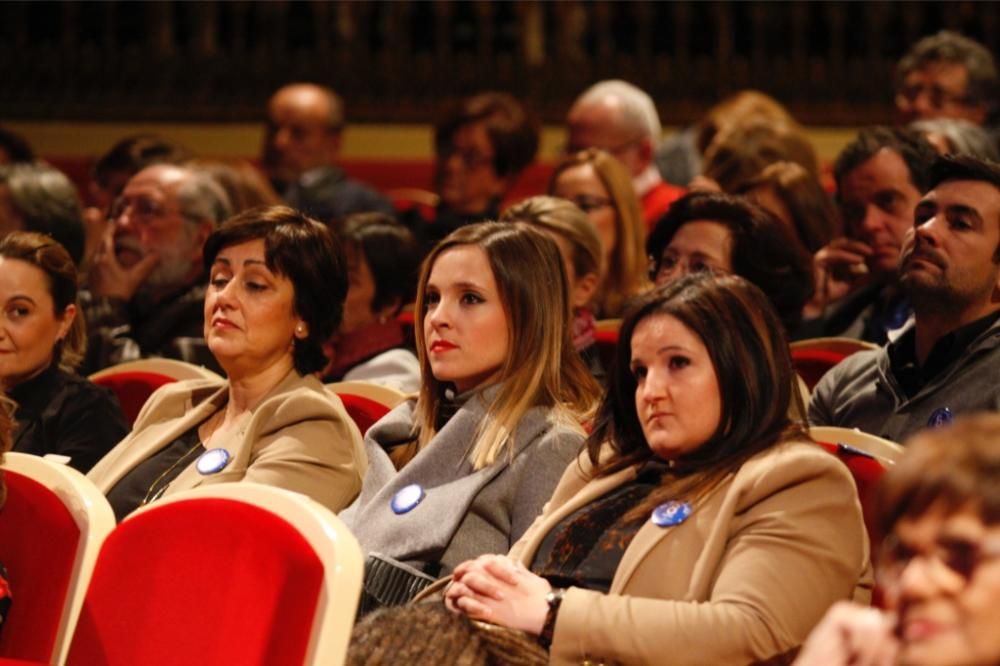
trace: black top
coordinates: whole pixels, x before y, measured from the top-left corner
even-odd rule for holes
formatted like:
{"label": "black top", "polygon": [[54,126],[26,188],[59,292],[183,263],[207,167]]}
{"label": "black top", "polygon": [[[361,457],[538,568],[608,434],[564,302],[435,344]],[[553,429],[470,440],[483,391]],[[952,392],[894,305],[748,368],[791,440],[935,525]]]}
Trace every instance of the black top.
{"label": "black top", "polygon": [[633,481],[624,484],[568,515],[555,526],[542,541],[530,567],[531,571],[545,578],[556,588],[578,587],[607,593],[625,551],[638,531],[649,517],[626,519],[626,514],[645,500],[660,484],[669,466],[660,460],[646,462]]}
{"label": "black top", "polygon": [[171,443],[133,468],[114,485],[106,495],[118,522],[147,502],[157,499],[175,478],[205,451],[198,435],[198,427],[196,426],[181,435]]}
{"label": "black top", "polygon": [[14,417],[16,425],[12,450],[41,456],[52,453],[70,456],[70,466],[84,473],[90,470],[96,462],[128,434],[129,429],[117,399],[111,390],[94,384],[85,378],[61,370],[55,364],[36,376],[10,389],[8,395],[17,405]]}
{"label": "black top", "polygon": [[915,344],[915,329],[910,329],[893,344],[890,344],[887,351],[892,372],[906,396],[912,398],[928,383],[943,372],[963,355],[971,343],[992,326],[1000,316],[1000,309],[998,311],[967,324],[945,335],[935,343],[922,366],[917,363]]}

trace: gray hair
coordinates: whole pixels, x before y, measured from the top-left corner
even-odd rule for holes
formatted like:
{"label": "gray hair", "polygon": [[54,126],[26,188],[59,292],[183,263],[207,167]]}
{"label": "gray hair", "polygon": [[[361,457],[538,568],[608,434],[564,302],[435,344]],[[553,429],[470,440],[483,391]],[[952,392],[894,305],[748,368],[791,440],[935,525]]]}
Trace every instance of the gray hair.
{"label": "gray hair", "polygon": [[187,176],[177,188],[176,195],[179,211],[184,218],[193,223],[211,222],[215,228],[233,214],[231,202],[225,190],[211,175],[208,171],[200,168],[180,167],[186,172]]}
{"label": "gray hair", "polygon": [[47,164],[36,162],[32,163],[20,163],[0,166],[0,185],[6,186],[13,206],[23,222],[25,230],[47,235],[63,245],[77,264],[81,261],[84,247],[84,230],[82,218],[82,206],[76,188],[66,175]]}
{"label": "gray hair", "polygon": [[629,82],[619,79],[613,79],[597,82],[583,92],[574,103],[574,105],[588,105],[601,103],[612,97],[621,103],[621,122],[626,128],[642,133],[643,137],[651,137],[655,143],[661,139],[662,128],[656,107],[651,97],[645,92]]}
{"label": "gray hair", "polygon": [[951,154],[974,157],[978,159],[1000,162],[1000,154],[989,133],[983,128],[967,120],[946,118],[916,120],[908,126],[926,136],[930,134],[939,134],[945,139],[951,148]]}
{"label": "gray hair", "polygon": [[897,69],[897,89],[901,84],[907,75],[931,62],[946,62],[963,65],[968,73],[968,97],[972,103],[981,103],[987,106],[990,113],[994,110],[997,97],[999,79],[995,61],[990,51],[983,44],[953,31],[943,30],[935,34],[925,37],[915,43],[901,59]]}

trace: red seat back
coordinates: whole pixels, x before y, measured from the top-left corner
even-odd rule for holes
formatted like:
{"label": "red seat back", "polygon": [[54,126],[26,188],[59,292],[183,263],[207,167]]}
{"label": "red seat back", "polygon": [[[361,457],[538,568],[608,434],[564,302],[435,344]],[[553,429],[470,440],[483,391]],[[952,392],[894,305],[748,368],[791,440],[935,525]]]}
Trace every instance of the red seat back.
{"label": "red seat back", "polygon": [[158,373],[141,371],[123,371],[92,378],[95,384],[108,387],[116,394],[125,416],[130,424],[133,424],[143,406],[153,392],[164,385],[177,380],[172,377]]}
{"label": "red seat back", "polygon": [[376,422],[389,412],[390,408],[374,400],[363,396],[345,393],[337,393],[343,403],[346,410],[358,427],[362,435]]}
{"label": "red seat back", "polygon": [[846,444],[836,443],[820,442],[821,446],[844,462],[850,471],[856,484],[867,531],[869,535],[873,556],[876,552],[880,537],[875,523],[874,494],[878,483],[886,468],[884,464],[876,458]]}
{"label": "red seat back", "polygon": [[792,349],[791,354],[793,366],[798,375],[803,379],[810,390],[812,390],[825,373],[846,357],[850,355],[841,351],[834,351],[822,349]]}
{"label": "red seat back", "polygon": [[7,501],[0,510],[0,557],[8,571],[11,585],[12,608],[0,634],[0,656],[50,663],[72,578],[81,532],[72,515],[61,499],[45,486],[26,476],[8,470],[4,472],[7,488]]}
{"label": "red seat back", "polygon": [[203,498],[175,502],[145,511],[123,521],[103,544],[70,649],[67,664],[98,666],[109,664],[141,664],[148,666],[183,664],[302,664],[306,656],[324,575],[323,565],[307,541],[292,525],[264,509],[228,499]]}

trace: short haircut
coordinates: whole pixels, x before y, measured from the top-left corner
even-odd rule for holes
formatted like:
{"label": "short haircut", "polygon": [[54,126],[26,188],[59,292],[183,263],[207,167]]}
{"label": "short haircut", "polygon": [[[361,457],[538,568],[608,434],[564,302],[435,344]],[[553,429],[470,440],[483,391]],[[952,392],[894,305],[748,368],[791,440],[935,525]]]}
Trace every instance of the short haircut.
{"label": "short haircut", "polygon": [[967,507],[977,511],[985,524],[994,525],[1000,522],[1000,414],[983,414],[959,417],[949,426],[921,431],[906,441],[906,453],[887,471],[880,484],[877,498],[879,525],[883,534],[889,534],[902,517],[918,518],[936,505],[950,512],[959,511]]}
{"label": "short haircut", "polygon": [[13,206],[23,221],[24,229],[49,236],[63,246],[78,266],[82,262],[85,240],[81,203],[76,188],[66,175],[52,167],[41,163],[26,163],[0,166],[0,184],[7,187]]}
{"label": "short haircut", "polygon": [[207,273],[222,249],[261,238],[265,245],[265,263],[269,270],[290,280],[294,289],[295,313],[308,324],[308,336],[304,339],[295,339],[293,354],[295,369],[303,376],[321,370],[327,363],[322,346],[340,325],[347,288],[347,276],[343,254],[339,242],[326,226],[288,207],[274,206],[246,211],[228,220],[209,236],[204,247],[204,265]]}
{"label": "short haircut", "polygon": [[585,213],[570,201],[556,197],[539,195],[527,199],[506,209],[501,216],[501,222],[523,222],[551,232],[567,240],[572,246],[571,261],[574,272],[578,278],[589,274],[602,275],[603,254],[600,239],[593,224]]}
{"label": "short haircut", "polygon": [[679,229],[688,223],[697,220],[717,222],[728,229],[731,240],[731,261],[734,274],[743,277],[761,289],[769,298],[788,332],[793,330],[801,320],[802,308],[813,293],[814,283],[812,257],[793,241],[790,230],[766,210],[743,198],[717,193],[695,192],[677,200],[658,222],[647,242],[647,251],[652,260],[652,273],[659,271],[662,255]]}
{"label": "short haircut", "polygon": [[9,159],[9,163],[28,163],[33,162],[35,158],[33,150],[27,140],[20,134],[6,128],[0,127],[0,151],[5,152]]}
{"label": "short haircut", "polygon": [[927,36],[917,41],[901,59],[897,68],[897,89],[901,87],[906,76],[930,63],[939,62],[947,62],[964,66],[968,74],[967,103],[986,105],[988,116],[995,110],[1000,79],[992,53],[983,44],[953,31],[943,30],[933,35]]}
{"label": "short haircut", "polygon": [[926,137],[930,134],[938,134],[946,140],[950,149],[948,153],[952,154],[969,156],[992,161],[1000,161],[1000,154],[994,139],[986,129],[967,120],[954,118],[934,118],[918,120],[911,122],[908,127],[917,131]]}
{"label": "short haircut", "polygon": [[376,212],[351,214],[333,228],[344,244],[346,252],[360,252],[368,266],[374,282],[375,290],[371,305],[372,311],[378,311],[395,302],[397,312],[405,305],[412,302],[421,259],[421,248],[410,230],[387,214]]}
{"label": "short haircut", "polygon": [[[786,336],[769,301],[760,289],[736,275],[691,274],[647,293],[632,308],[622,322],[607,391],[598,410],[595,425],[585,445],[598,475],[605,475],[655,457],[645,438],[636,408],[637,381],[631,369],[631,341],[636,328],[645,319],[659,315],[671,315],[700,339],[708,351],[719,387],[721,411],[718,427],[705,443],[674,462],[673,467],[682,485],[669,484],[655,491],[634,513],[643,513],[665,500],[662,491],[674,493],[669,499],[685,497],[697,499],[753,455],[789,438],[809,440],[802,429],[788,418],[790,403],[802,400],[794,389],[795,376]],[[605,449],[609,444],[613,452],[609,457]]]}
{"label": "short haircut", "polygon": [[625,129],[640,133],[641,137],[653,138],[654,144],[661,139],[662,129],[657,109],[651,97],[644,91],[627,81],[619,79],[599,81],[586,89],[574,102],[574,106],[583,105],[598,104],[609,98],[617,98],[621,104],[621,123]]}
{"label": "short haircut", "polygon": [[67,371],[71,371],[81,362],[86,351],[87,337],[82,309],[78,299],[78,275],[76,266],[66,249],[53,238],[38,232],[12,232],[0,240],[0,257],[27,262],[42,271],[46,277],[48,291],[53,301],[55,317],[62,318],[68,305],[75,305],[77,313],[64,340],[57,342],[52,359]]}
{"label": "short haircut", "polygon": [[930,166],[938,154],[920,133],[910,129],[884,126],[870,126],[861,130],[852,142],[842,149],[836,160],[833,169],[838,191],[842,190],[844,179],[855,169],[873,157],[884,148],[888,148],[899,155],[907,166],[912,184],[922,193],[929,189],[928,175]]}
{"label": "short haircut", "polygon": [[232,215],[232,206],[224,188],[213,176],[210,171],[196,167],[180,167],[188,174],[178,186],[175,193],[180,214],[189,221],[196,224],[210,222],[214,228]]}
{"label": "short haircut", "polygon": [[192,157],[189,152],[181,146],[151,134],[140,134],[123,138],[97,159],[93,168],[92,179],[103,189],[108,189],[112,184],[112,175],[123,174],[128,178],[145,168],[157,164],[170,164],[179,165]]}
{"label": "short haircut", "polygon": [[933,189],[945,181],[956,180],[963,180],[987,182],[1000,190],[1000,164],[967,156],[939,156],[934,161],[929,169],[928,182],[928,190]]}
{"label": "short haircut", "polygon": [[483,121],[495,154],[493,164],[496,174],[503,179],[517,175],[534,160],[538,148],[540,127],[538,119],[510,94],[501,92],[485,92],[461,100],[448,108],[435,124],[434,133],[435,150],[438,156],[446,154],[456,133],[461,127]]}

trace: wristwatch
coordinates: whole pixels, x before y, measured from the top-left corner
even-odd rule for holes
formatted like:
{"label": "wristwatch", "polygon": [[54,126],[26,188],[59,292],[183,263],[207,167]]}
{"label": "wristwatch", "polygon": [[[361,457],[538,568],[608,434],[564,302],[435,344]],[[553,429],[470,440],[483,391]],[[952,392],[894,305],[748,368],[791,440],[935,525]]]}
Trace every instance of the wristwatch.
{"label": "wristwatch", "polygon": [[541,632],[538,637],[538,641],[547,651],[550,647],[552,642],[559,609],[565,593],[565,589],[554,589],[546,595],[546,601],[548,605],[548,609]]}

